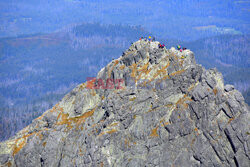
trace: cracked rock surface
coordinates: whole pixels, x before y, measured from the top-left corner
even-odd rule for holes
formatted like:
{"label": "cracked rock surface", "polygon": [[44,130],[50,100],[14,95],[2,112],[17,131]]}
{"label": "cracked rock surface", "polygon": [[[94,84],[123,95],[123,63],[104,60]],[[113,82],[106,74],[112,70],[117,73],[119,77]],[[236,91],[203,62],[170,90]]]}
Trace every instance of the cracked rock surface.
{"label": "cracked rock surface", "polygon": [[[61,101],[7,141],[0,143],[0,165],[5,166],[29,167],[44,166],[61,166],[65,167],[80,166],[102,167],[107,166],[155,167],[159,167],[222,166],[249,167],[250,157],[250,114],[243,97],[232,85],[224,85],[222,75],[215,69],[206,70],[200,65],[196,64],[194,54],[189,50],[179,52],[173,48],[169,49],[158,48],[158,42],[137,41],[119,58],[111,62],[99,72],[96,79],[78,86],[65,96]],[[100,80],[105,82],[112,79],[117,82],[109,89],[88,89],[98,86]]]}

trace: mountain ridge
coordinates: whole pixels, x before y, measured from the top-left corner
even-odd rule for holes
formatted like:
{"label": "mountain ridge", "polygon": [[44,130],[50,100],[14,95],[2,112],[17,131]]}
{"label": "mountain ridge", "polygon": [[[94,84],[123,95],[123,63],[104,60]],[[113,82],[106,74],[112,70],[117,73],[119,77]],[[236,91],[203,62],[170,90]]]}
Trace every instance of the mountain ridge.
{"label": "mountain ridge", "polygon": [[[132,44],[129,49],[125,51],[121,57],[111,62],[98,73],[95,79],[79,85],[69,93],[55,106],[36,119],[27,127],[22,130],[14,137],[0,144],[0,164],[8,166],[55,166],[179,166],[246,166],[249,161],[249,121],[250,115],[242,95],[231,85],[224,85],[222,75],[215,69],[206,70],[200,65],[196,64],[194,54],[190,50],[178,51],[173,48],[169,49],[158,47],[159,42],[137,41]],[[113,81],[111,89],[98,89],[99,81],[108,82],[108,79],[121,81],[122,85]],[[101,87],[106,85],[100,83]]]}
{"label": "mountain ridge", "polygon": [[[99,70],[114,58],[119,57],[124,50],[128,48],[132,41],[136,40],[141,36],[148,36],[149,33],[142,30],[138,27],[129,26],[90,24],[82,24],[67,28],[55,33],[45,34],[39,34],[27,36],[22,36],[15,38],[1,38],[0,41],[0,112],[0,141],[5,140],[12,136],[18,131],[27,126],[34,119],[48,109],[52,107],[62,98],[77,85],[86,81],[86,77],[96,75]],[[106,32],[112,29],[113,36]],[[92,34],[85,33],[91,31],[97,34]],[[98,36],[100,32],[103,36]],[[73,29],[77,29],[76,33]],[[75,34],[80,33],[80,35]]]}

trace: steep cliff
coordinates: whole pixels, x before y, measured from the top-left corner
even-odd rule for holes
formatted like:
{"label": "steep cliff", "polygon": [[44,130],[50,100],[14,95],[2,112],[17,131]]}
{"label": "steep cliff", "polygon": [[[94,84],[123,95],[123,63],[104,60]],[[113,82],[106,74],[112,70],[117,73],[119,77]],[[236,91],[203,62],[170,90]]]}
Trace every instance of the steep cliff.
{"label": "steep cliff", "polygon": [[158,48],[158,42],[136,41],[119,59],[114,60],[99,72],[97,78],[77,86],[55,106],[36,119],[27,127],[22,130],[12,138],[0,144],[0,164],[7,166],[130,166],[188,166],[248,166],[250,159],[250,114],[242,96],[232,85],[224,85],[222,75],[215,69],[206,70],[195,62],[194,54],[189,50],[181,52],[174,49]]}

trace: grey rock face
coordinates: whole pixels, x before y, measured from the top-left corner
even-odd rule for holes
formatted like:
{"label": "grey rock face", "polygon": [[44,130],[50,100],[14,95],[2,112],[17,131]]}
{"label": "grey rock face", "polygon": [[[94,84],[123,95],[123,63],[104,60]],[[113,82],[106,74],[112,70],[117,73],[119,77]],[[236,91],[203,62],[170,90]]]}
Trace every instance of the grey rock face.
{"label": "grey rock face", "polygon": [[[79,85],[62,99],[59,103],[36,119],[27,127],[22,130],[14,137],[0,144],[0,164],[4,166],[84,166],[129,166],[133,167],[148,166],[166,167],[171,166],[190,167],[209,166],[249,166],[250,158],[250,114],[241,94],[230,85],[224,86],[222,75],[216,69],[206,70],[195,62],[194,54],[187,49],[181,53],[173,48],[169,49],[158,48],[158,42],[137,41],[118,59],[111,62],[98,73],[96,80]],[[109,78],[114,83],[110,85],[99,84],[99,80],[106,82]],[[89,89],[94,87],[102,89]]]}
{"label": "grey rock face", "polygon": [[234,90],[234,86],[232,85],[227,84],[226,86],[225,84],[225,91],[228,92]]}

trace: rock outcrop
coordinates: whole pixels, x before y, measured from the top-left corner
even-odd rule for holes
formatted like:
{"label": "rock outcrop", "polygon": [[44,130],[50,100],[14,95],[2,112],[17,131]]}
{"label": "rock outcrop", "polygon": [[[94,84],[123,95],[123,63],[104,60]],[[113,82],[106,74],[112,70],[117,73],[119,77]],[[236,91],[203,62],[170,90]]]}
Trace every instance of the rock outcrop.
{"label": "rock outcrop", "polygon": [[[248,167],[250,160],[250,114],[242,96],[233,86],[229,85],[224,86],[222,75],[215,69],[206,70],[195,62],[194,54],[189,50],[181,52],[173,48],[169,49],[158,48],[158,42],[137,41],[118,59],[114,60],[99,72],[96,79],[79,85],[68,94],[57,104],[18,133],[12,138],[0,144],[0,164],[4,166],[24,166],[28,167],[41,166],[94,166],[129,166],[133,167],[146,166],[158,166],[162,167],[179,166],[235,166]],[[102,83],[110,82],[107,86]]]}

